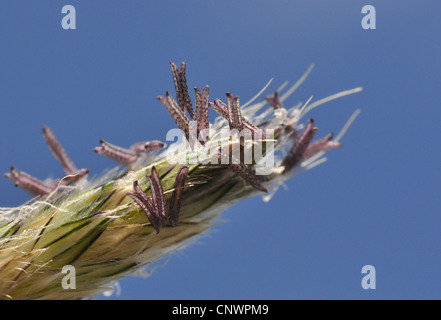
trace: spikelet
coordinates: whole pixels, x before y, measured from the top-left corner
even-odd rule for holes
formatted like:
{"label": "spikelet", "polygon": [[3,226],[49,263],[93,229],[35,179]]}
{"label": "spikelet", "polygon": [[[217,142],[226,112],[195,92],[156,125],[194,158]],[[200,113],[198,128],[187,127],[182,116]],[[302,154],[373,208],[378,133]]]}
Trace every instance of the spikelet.
{"label": "spikelet", "polygon": [[[192,105],[185,76],[185,62],[179,68],[172,63],[171,67],[177,96],[176,100],[169,94],[157,97],[176,122],[184,138],[164,149],[160,141],[138,143],[127,149],[115,146],[103,140],[95,152],[115,160],[122,165],[95,181],[87,180],[88,169],[77,169],[48,127],[44,127],[43,134],[50,148],[65,170],[66,176],[51,183],[40,181],[14,167],[4,176],[36,197],[18,208],[0,208],[0,299],[85,299],[92,298],[108,289],[108,285],[171,253],[184,247],[193,239],[210,228],[214,219],[226,208],[247,197],[261,195],[267,202],[284,180],[324,162],[323,153],[340,145],[339,140],[359,111],[355,112],[336,139],[329,135],[312,143],[316,130],[313,120],[308,120],[305,126],[299,123],[307,111],[329,99],[287,109],[283,106],[284,101],[304,79],[309,71],[282,96],[279,90],[258,103],[241,107],[238,97],[228,92],[225,103],[218,99],[209,102],[208,86],[201,90],[195,89],[195,111]],[[63,288],[64,266],[72,266],[75,271],[75,289]],[[210,107],[221,115],[212,124],[208,119],[208,111]],[[254,154],[246,160],[245,152],[259,148],[263,157],[257,158]],[[330,98],[334,98],[360,91],[357,87]],[[220,132],[224,129],[236,132],[225,137]],[[261,166],[265,161],[273,159],[270,166]],[[247,131],[249,135],[240,135],[240,131]]]}

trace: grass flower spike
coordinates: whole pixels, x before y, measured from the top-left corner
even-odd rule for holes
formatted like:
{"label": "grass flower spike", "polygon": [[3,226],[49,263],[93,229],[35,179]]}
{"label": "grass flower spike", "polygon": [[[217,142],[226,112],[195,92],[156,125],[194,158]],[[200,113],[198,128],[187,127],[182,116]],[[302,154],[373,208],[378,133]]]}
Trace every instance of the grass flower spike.
{"label": "grass flower spike", "polygon": [[[174,63],[170,64],[176,95],[176,99],[167,91],[164,96],[157,97],[160,102],[176,123],[182,138],[166,147],[165,143],[157,140],[137,143],[128,148],[119,147],[102,139],[94,151],[117,162],[119,166],[98,179],[88,179],[89,169],[77,169],[49,127],[43,127],[43,135],[50,150],[61,165],[66,175],[54,181],[41,181],[13,167],[4,176],[35,198],[17,208],[0,208],[0,299],[90,299],[105,291],[112,283],[185,246],[212,226],[214,219],[228,207],[247,197],[259,195],[267,202],[284,181],[325,161],[323,153],[342,146],[339,141],[350,124],[358,114],[358,109],[336,137],[331,133],[315,141],[318,130],[313,119],[308,119],[305,124],[300,123],[306,113],[320,104],[362,90],[356,88],[313,102],[309,102],[287,109],[285,101],[307,76],[311,67],[300,80],[284,93],[281,88],[258,103],[241,105],[238,96],[227,92],[225,101],[218,99],[210,101],[209,86],[194,89],[194,109],[186,78],[186,62],[178,68]],[[65,265],[75,269],[75,288],[64,288],[63,283]],[[220,116],[210,123],[208,115],[210,107]]]}

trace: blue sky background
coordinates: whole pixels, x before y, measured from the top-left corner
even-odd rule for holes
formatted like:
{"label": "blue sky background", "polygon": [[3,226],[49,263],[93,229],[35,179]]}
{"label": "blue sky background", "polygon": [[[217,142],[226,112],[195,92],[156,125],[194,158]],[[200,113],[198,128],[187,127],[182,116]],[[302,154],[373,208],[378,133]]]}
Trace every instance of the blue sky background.
{"label": "blue sky background", "polygon": [[[441,290],[440,133],[441,37],[441,1],[295,1],[291,0],[195,1],[2,1],[0,5],[0,169],[6,172],[13,165],[42,179],[61,175],[62,171],[48,150],[41,135],[43,124],[51,127],[78,167],[88,167],[93,177],[114,166],[113,162],[92,152],[102,138],[124,147],[141,140],[165,139],[167,130],[176,126],[155,96],[174,90],[168,63],[186,61],[189,87],[210,85],[210,96],[224,99],[227,90],[239,95],[244,103],[253,96],[273,77],[272,91],[286,80],[295,82],[312,62],[316,64],[312,74],[285,105],[293,105],[314,95],[315,99],[362,85],[363,92],[329,103],[309,115],[315,118],[321,136],[340,129],[356,108],[363,111],[343,139],[344,147],[328,154],[328,162],[289,181],[287,191],[281,189],[268,204],[258,198],[248,199],[224,212],[225,224],[216,227],[205,237],[171,258],[166,266],[157,270],[147,279],[130,277],[120,282],[122,299],[439,299]],[[0,181],[0,207],[17,206],[30,197],[3,177]],[[61,8],[67,4],[75,5],[77,13],[77,30],[63,30]],[[361,8],[366,4],[374,5],[377,13],[377,30],[363,30]],[[375,266],[377,274],[376,290],[363,291],[361,268],[368,264]]]}

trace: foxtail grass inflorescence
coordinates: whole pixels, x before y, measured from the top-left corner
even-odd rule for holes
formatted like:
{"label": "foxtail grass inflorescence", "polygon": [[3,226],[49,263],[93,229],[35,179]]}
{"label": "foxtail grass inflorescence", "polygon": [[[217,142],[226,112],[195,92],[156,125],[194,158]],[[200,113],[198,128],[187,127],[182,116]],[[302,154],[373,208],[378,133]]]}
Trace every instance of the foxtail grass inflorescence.
{"label": "foxtail grass inflorescence", "polygon": [[[106,290],[110,284],[187,245],[190,241],[210,228],[215,218],[226,208],[245,198],[261,194],[264,201],[268,201],[280,185],[286,180],[325,161],[323,153],[341,146],[340,139],[359,111],[354,113],[340,133],[334,138],[332,133],[313,142],[317,130],[314,120],[309,118],[304,125],[299,122],[312,109],[330,100],[360,91],[361,87],[349,90],[312,103],[310,98],[305,104],[286,109],[284,105],[285,101],[307,76],[311,68],[288,90],[282,94],[283,86],[259,103],[252,104],[258,95],[242,107],[238,96],[227,92],[225,102],[219,99],[210,100],[208,85],[202,89],[195,88],[195,108],[189,93],[186,77],[186,62],[180,66],[170,63],[176,94],[176,101],[169,92],[157,97],[178,126],[181,138],[166,148],[164,143],[157,140],[137,143],[126,149],[112,144],[102,139],[94,151],[119,163],[118,167],[98,179],[88,180],[89,169],[77,169],[49,127],[43,127],[43,137],[67,175],[54,181],[41,181],[13,167],[4,176],[35,197],[27,203],[16,208],[0,208],[0,299],[83,299],[92,298]],[[61,281],[65,275],[62,271],[66,265],[75,269],[75,288],[64,288]],[[208,113],[210,108],[220,115],[212,124],[209,120]]]}

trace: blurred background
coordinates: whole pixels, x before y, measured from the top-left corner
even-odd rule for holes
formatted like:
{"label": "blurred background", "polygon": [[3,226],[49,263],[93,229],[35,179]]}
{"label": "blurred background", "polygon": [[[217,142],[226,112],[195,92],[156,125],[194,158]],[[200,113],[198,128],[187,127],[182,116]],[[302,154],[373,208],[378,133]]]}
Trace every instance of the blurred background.
{"label": "blurred background", "polygon": [[[441,1],[360,1],[356,0],[308,1],[281,0],[207,1],[66,1],[32,2],[17,0],[0,3],[0,170],[7,172],[12,165],[41,179],[62,176],[62,170],[47,148],[41,135],[42,125],[50,126],[77,166],[91,170],[91,176],[97,176],[116,164],[92,151],[101,138],[125,148],[140,140],[164,139],[167,131],[176,126],[156,97],[174,89],[168,62],[186,62],[189,87],[210,85],[210,99],[224,98],[227,91],[240,96],[242,102],[249,100],[272,78],[269,94],[287,80],[294,84],[312,62],[316,66],[305,82],[285,103],[287,107],[306,101],[312,94],[316,100],[343,90],[363,86],[362,92],[329,103],[311,112],[322,137],[332,130],[337,133],[357,107],[363,111],[342,140],[344,147],[327,154],[328,162],[291,180],[267,204],[259,197],[248,199],[225,211],[220,218],[224,221],[184,250],[172,255],[165,266],[154,269],[148,278],[128,277],[120,282],[120,293],[98,299],[439,299],[441,286],[440,183],[440,105]],[[0,207],[16,206],[28,200],[29,196],[3,177],[0,181]],[[74,4],[76,11],[76,30],[64,30],[61,25],[63,5]],[[364,290],[361,285],[363,265],[373,265],[376,270],[376,290]],[[376,30],[362,29],[362,6],[372,4],[376,10]]]}

